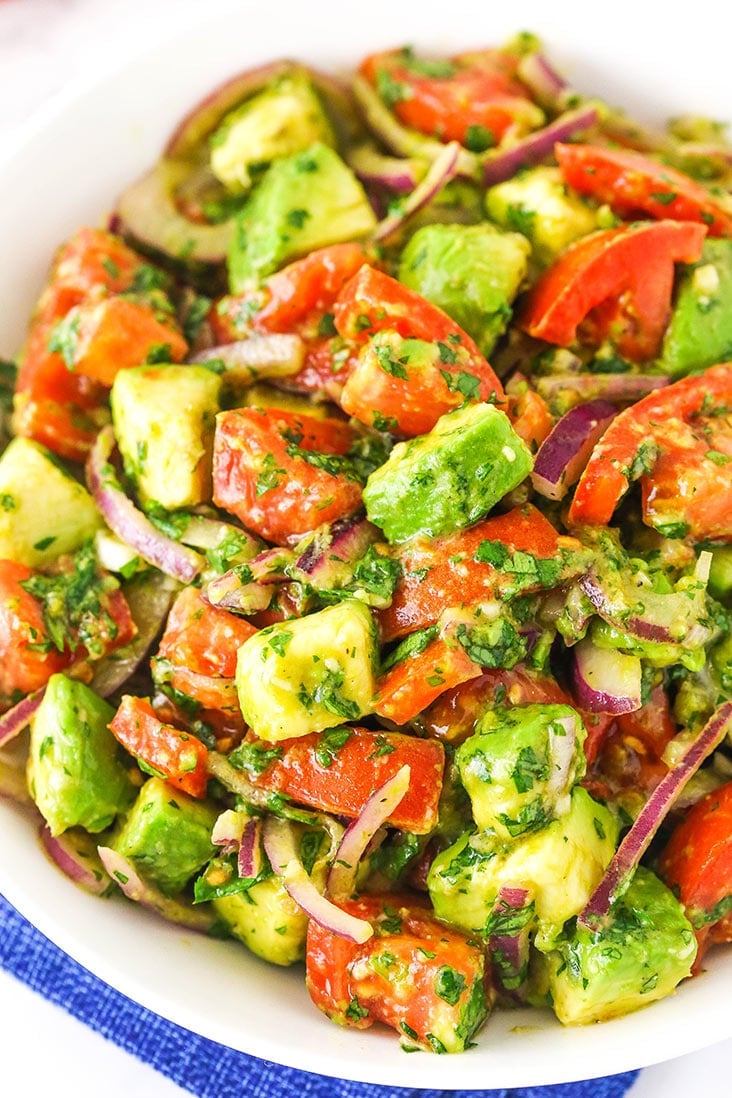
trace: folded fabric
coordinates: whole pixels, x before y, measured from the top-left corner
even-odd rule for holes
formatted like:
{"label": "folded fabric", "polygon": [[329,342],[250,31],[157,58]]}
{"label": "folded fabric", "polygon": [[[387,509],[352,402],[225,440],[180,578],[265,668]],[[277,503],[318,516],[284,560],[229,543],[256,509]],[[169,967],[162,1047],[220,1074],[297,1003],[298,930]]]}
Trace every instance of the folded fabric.
{"label": "folded fabric", "polygon": [[537,1098],[621,1098],[636,1077],[637,1072],[572,1084],[507,1090],[461,1091],[414,1090],[336,1080],[262,1061],[190,1033],[129,1000],[76,963],[41,934],[0,895],[0,965],[46,998],[199,1098],[333,1098],[408,1098],[413,1095],[423,1098]]}

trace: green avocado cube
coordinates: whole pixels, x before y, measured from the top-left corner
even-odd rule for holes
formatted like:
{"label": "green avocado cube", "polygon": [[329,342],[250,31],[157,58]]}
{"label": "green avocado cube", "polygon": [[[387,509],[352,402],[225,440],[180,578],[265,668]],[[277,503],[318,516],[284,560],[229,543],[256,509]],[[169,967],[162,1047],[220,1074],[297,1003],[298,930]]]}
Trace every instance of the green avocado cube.
{"label": "green avocado cube", "polygon": [[243,193],[251,187],[252,177],[278,157],[289,156],[318,142],[331,146],[336,144],[335,133],[312,84],[305,74],[296,74],[283,77],[227,114],[210,139],[210,163],[212,172],[230,191]]}
{"label": "green avocado cube", "polygon": [[389,542],[401,542],[418,535],[436,537],[468,526],[482,518],[503,496],[521,483],[532,469],[532,457],[528,448],[515,432],[506,414],[491,404],[479,403],[465,406],[441,417],[429,433],[396,445],[385,463],[370,475],[364,488],[363,497],[369,520],[381,528]]}
{"label": "green avocado cube", "polygon": [[376,629],[369,610],[361,601],[349,599],[303,618],[285,621],[261,630],[245,641],[238,651],[236,682],[241,711],[245,721],[257,737],[266,741],[274,741],[301,736],[358,718],[372,711],[375,688],[374,669],[378,656]]}
{"label": "green avocado cube", "polygon": [[641,866],[625,893],[613,903],[608,917],[596,930],[577,925],[545,960],[554,1010],[563,1025],[577,1025],[603,1021],[632,1012],[670,994],[680,981],[688,977],[697,953],[696,938],[680,904],[666,886],[650,871]]}
{"label": "green avocado cube", "polygon": [[132,862],[143,877],[169,896],[178,893],[195,873],[212,857],[215,849],[211,841],[211,832],[218,813],[213,805],[190,797],[160,778],[149,778],[142,787],[122,826],[109,844],[111,848]]}
{"label": "green avocado cube", "polygon": [[504,332],[512,314],[511,305],[526,274],[530,245],[524,237],[516,233],[506,233],[486,222],[478,225],[438,224],[424,226],[414,234],[402,253],[399,269],[399,279],[445,312],[475,340],[484,355],[489,356],[499,336]]}
{"label": "green avocado cube", "polygon": [[42,702],[31,720],[29,759],[27,773],[30,792],[53,835],[58,835],[70,828],[79,826],[92,833],[103,831],[111,825],[118,813],[125,810],[134,798],[135,790],[127,770],[120,760],[118,744],[108,727],[115,710],[84,684],[59,673],[50,677]]}
{"label": "green avocado cube", "polygon": [[364,189],[352,171],[334,150],[320,142],[301,152],[275,160],[256,187],[237,217],[228,259],[230,288],[233,293],[242,293],[294,258],[327,245],[365,237],[375,228],[376,219]]}
{"label": "green avocado cube", "polygon": [[475,734],[458,747],[455,758],[461,780],[471,800],[473,817],[480,830],[492,831],[505,842],[541,828],[570,810],[570,791],[585,772],[585,760],[582,747],[587,734],[579,714],[569,706],[556,704],[535,704],[491,711],[478,721]]}
{"label": "green avocado cube", "polygon": [[489,218],[505,229],[519,233],[529,240],[536,260],[543,265],[550,264],[570,243],[600,227],[596,210],[580,196],[571,193],[556,166],[540,166],[520,173],[510,179],[494,186],[486,192],[485,207]]}
{"label": "green avocado cube", "polygon": [[135,483],[138,495],[143,504],[155,502],[168,510],[193,506],[210,501],[212,496],[211,474],[215,417],[220,408],[221,378],[205,366],[190,364],[164,364],[123,369],[117,375],[110,395],[115,432],[127,475]]}
{"label": "green avocado cube", "polygon": [[679,277],[673,312],[665,336],[659,363],[659,369],[676,377],[729,360],[732,356],[732,239],[706,238],[699,261],[683,269]]}
{"label": "green avocado cube", "polygon": [[569,812],[540,830],[530,833],[507,845],[501,843],[494,834],[465,834],[435,858],[428,874],[428,889],[437,918],[471,933],[481,935],[485,933],[501,886],[525,887],[535,896],[535,946],[543,952],[552,948],[567,921],[583,909],[600,880],[615,851],[618,835],[618,824],[610,811],[579,786],[572,791]]}
{"label": "green avocado cube", "polygon": [[34,568],[42,567],[62,554],[72,552],[93,536],[103,523],[92,497],[83,485],[65,471],[56,456],[34,441],[18,436],[11,441],[0,458],[0,559],[12,560]]}
{"label": "green avocado cube", "polygon": [[274,964],[288,966],[304,960],[307,934],[308,916],[289,896],[280,876],[272,876],[252,886],[248,890],[218,897],[212,900],[212,906],[233,937],[242,942],[256,955]]}

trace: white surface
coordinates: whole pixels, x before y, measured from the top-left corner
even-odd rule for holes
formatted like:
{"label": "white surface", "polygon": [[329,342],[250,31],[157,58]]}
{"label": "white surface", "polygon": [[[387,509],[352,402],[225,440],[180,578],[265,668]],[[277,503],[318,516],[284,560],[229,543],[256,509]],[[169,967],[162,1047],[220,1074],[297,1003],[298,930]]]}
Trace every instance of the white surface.
{"label": "white surface", "polygon": [[[343,1034],[310,1012],[304,995],[284,973],[272,973],[264,984],[261,967],[253,966],[260,996],[254,1005],[243,989],[249,959],[217,943],[197,942],[164,928],[76,893],[39,859],[28,825],[0,804],[0,823],[7,848],[0,850],[0,886],[35,921],[83,961],[133,995],[189,1024],[197,1018],[238,1045],[250,1039],[231,1022],[232,1002],[240,1007],[240,1022],[272,1012],[278,1034],[286,1033],[301,1049],[292,1053],[310,1067],[325,1046],[333,1066],[347,1072],[355,1060],[364,1072],[387,1071],[394,1082],[437,1087],[519,1085],[511,1069],[525,1072],[532,1055],[553,1055],[552,1073],[533,1082],[621,1067],[673,1032],[663,1055],[730,1033],[729,1012],[723,981],[718,984],[719,1011],[704,1014],[705,981],[698,981],[680,996],[645,1014],[590,1031],[550,1031],[522,1035],[521,1052],[515,1050],[517,1036],[491,1026],[491,1058],[476,1073],[477,1054],[455,1060],[403,1057],[389,1038]],[[15,248],[15,278],[5,277],[2,304],[14,306],[0,318],[0,332],[17,334],[21,323],[14,315],[29,299],[59,231],[70,231],[83,216],[94,217],[114,193],[109,187],[143,167],[181,106],[212,82],[214,44],[224,72],[246,62],[245,49],[252,49],[244,18],[234,34],[224,19],[198,64],[195,50],[188,52],[183,84],[179,50],[159,51],[154,72],[145,69],[145,81],[111,82],[108,100],[87,99],[82,115],[87,134],[73,179],[63,157],[74,152],[73,130],[59,129],[22,226],[35,229],[22,252]],[[211,10],[216,4],[175,0],[0,0],[0,127],[9,128],[80,74],[114,68],[118,59],[160,37],[170,25]],[[90,1095],[139,1095],[154,1098],[180,1093],[160,1078],[4,976],[0,979],[3,1049],[12,1049],[19,1094]],[[615,20],[602,29],[607,60],[599,59],[596,69],[618,102],[630,71],[641,73],[632,81],[648,115],[682,110],[690,96],[668,60],[663,90],[654,81],[652,67],[665,61],[646,45],[654,39],[653,13],[636,8],[632,35],[615,30]],[[732,1042],[643,1073],[633,1098],[676,1098],[700,1091],[706,1078],[721,1094],[727,1093]],[[498,32],[482,36],[488,42],[522,26],[541,27],[551,17],[552,37],[575,63],[575,79],[589,90],[593,85],[576,44],[584,37],[597,50],[597,35],[573,21],[574,47],[563,32],[569,9],[526,3],[494,16]],[[336,17],[313,27],[311,5],[270,29],[260,28],[266,56],[297,52],[293,44],[308,39],[327,61],[339,55],[324,30]],[[380,26],[382,43],[417,39],[414,20],[402,18],[405,8],[392,5],[390,20],[374,18],[375,3],[368,7],[369,20],[362,30],[338,27],[338,38],[350,35],[352,56],[358,57],[365,34]],[[689,55],[704,58],[693,105],[698,110],[723,105],[724,65],[709,54],[713,42]],[[19,239],[17,224],[0,202],[0,217],[8,216],[3,241]],[[696,5],[694,25],[704,27],[715,9],[703,2]],[[623,47],[628,57],[625,73],[610,60]],[[475,27],[475,7],[469,20],[455,20],[452,26]],[[126,112],[136,126],[114,125]],[[613,8],[619,25],[623,8],[634,9],[619,2]],[[33,1091],[23,1084],[32,1066]],[[666,50],[673,28],[665,28]]]}

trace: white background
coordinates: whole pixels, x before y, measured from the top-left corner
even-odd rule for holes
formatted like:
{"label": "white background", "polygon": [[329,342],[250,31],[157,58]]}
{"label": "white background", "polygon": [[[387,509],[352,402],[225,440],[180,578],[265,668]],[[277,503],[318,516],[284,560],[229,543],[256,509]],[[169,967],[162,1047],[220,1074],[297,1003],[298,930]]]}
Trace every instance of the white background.
{"label": "white background", "polygon": [[[69,82],[104,70],[106,65],[164,35],[173,20],[176,25],[206,9],[206,0],[0,0],[0,139]],[[3,1093],[31,1098],[51,1093],[55,1098],[174,1098],[185,1092],[88,1029],[0,971],[0,1020]],[[628,1098],[687,1098],[691,1095],[708,1093],[723,1096],[730,1093],[731,1041],[710,1050],[643,1071]]]}

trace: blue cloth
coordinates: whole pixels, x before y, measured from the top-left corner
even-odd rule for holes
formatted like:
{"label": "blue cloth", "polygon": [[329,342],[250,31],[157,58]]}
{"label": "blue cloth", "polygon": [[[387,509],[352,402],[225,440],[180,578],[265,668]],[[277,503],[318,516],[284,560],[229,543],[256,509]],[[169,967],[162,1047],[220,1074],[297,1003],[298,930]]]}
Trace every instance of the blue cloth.
{"label": "blue cloth", "polygon": [[407,1098],[479,1098],[621,1098],[636,1077],[637,1071],[576,1084],[506,1090],[462,1091],[412,1090],[335,1080],[265,1062],[194,1035],[132,1002],[81,967],[45,938],[0,895],[0,965],[44,997],[63,1009],[199,1098]]}

